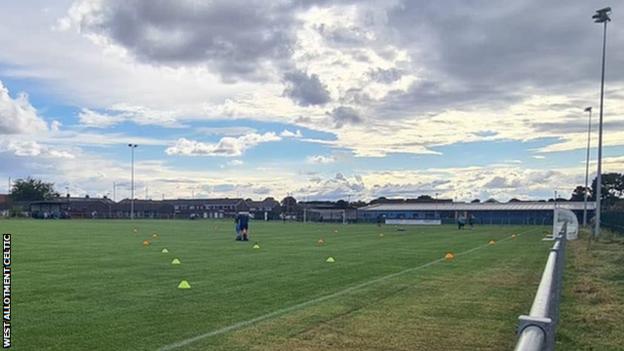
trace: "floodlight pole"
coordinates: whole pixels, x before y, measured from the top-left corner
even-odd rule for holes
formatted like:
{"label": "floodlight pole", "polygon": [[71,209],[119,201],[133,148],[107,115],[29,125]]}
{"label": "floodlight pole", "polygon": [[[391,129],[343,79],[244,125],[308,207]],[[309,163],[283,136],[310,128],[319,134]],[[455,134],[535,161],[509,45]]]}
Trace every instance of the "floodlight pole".
{"label": "floodlight pole", "polygon": [[588,193],[589,189],[588,187],[589,165],[590,152],[591,138],[591,126],[592,108],[588,107],[584,110],[589,113],[588,132],[587,142],[586,163],[585,182],[584,195],[584,199],[583,222],[583,227],[587,227],[587,207]]}
{"label": "floodlight pole", "polygon": [[131,149],[131,199],[130,203],[131,207],[130,214],[130,219],[133,220],[134,218],[134,149],[139,146],[136,144],[128,144],[128,145]]}
{"label": "floodlight pole", "polygon": [[596,193],[595,224],[595,230],[594,235],[597,237],[600,233],[601,198],[602,176],[602,149],[603,127],[603,114],[604,92],[605,67],[606,49],[606,44],[607,24],[610,20],[608,14],[611,10],[610,8],[606,8],[597,11],[597,13],[591,18],[594,18],[596,23],[603,23],[603,35],[602,66],[601,77],[600,100],[599,127],[598,142],[597,170]]}

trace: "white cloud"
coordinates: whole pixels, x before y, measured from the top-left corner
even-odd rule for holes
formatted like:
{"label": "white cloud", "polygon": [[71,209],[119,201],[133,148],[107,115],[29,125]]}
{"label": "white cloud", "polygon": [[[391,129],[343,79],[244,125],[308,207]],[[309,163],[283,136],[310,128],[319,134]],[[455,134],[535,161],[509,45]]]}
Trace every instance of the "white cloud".
{"label": "white cloud", "polygon": [[289,138],[287,137],[294,138],[300,138],[303,136],[300,130],[296,130],[296,132],[293,132],[287,129],[284,129],[280,134],[281,137],[284,137]]}
{"label": "white cloud", "polygon": [[178,139],[175,145],[169,147],[164,151],[169,155],[200,156],[222,156],[233,157],[240,156],[248,149],[262,143],[278,141],[281,140],[281,137],[272,132],[262,134],[252,133],[242,136],[236,138],[232,137],[225,137],[215,144],[201,142],[184,138]]}
{"label": "white cloud", "polygon": [[30,103],[25,93],[20,94],[14,99],[10,97],[8,89],[3,84],[0,80],[0,134],[31,134],[39,132],[45,132],[48,128],[46,123],[42,118],[38,116],[37,111]]}
{"label": "white cloud", "polygon": [[124,119],[124,117],[120,115],[111,115],[99,113],[86,108],[83,108],[78,115],[80,124],[90,127],[99,128],[107,128],[122,122]]}
{"label": "white cloud", "polygon": [[244,164],[245,163],[241,160],[236,159],[234,160],[229,161],[228,160],[227,165],[232,166],[239,166]]}
{"label": "white cloud", "polygon": [[55,158],[63,158],[72,159],[76,157],[68,151],[47,146],[34,141],[9,141],[7,142],[0,143],[0,151],[8,151],[19,157],[32,157]]}
{"label": "white cloud", "polygon": [[336,162],[336,158],[333,156],[316,155],[312,155],[307,158],[307,162],[309,163],[316,164],[328,164]]}

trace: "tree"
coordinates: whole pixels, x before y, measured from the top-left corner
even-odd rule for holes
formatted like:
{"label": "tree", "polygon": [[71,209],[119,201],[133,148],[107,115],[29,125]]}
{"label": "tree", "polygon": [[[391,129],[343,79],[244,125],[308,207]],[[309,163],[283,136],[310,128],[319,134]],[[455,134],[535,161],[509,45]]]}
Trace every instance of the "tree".
{"label": "tree", "polygon": [[571,201],[584,201],[585,197],[586,190],[587,190],[588,198],[592,197],[591,193],[591,189],[585,189],[585,187],[580,185],[576,187],[572,193],[570,200]]}
{"label": "tree", "polygon": [[[620,173],[603,173],[602,176],[601,199],[607,207],[614,205],[618,199],[624,198],[624,174]],[[593,178],[591,190],[592,200],[595,201],[596,194],[597,188],[597,178]]]}
{"label": "tree", "polygon": [[295,198],[291,196],[287,196],[282,200],[281,205],[282,209],[282,213],[289,215],[293,214],[298,212],[297,207],[298,207],[297,202]]}
{"label": "tree", "polygon": [[429,195],[421,195],[417,197],[417,200],[425,202],[431,201],[435,200]]}
{"label": "tree", "polygon": [[36,201],[49,199],[60,196],[60,194],[54,190],[54,183],[47,183],[40,180],[28,177],[27,180],[21,179],[16,180],[12,187],[10,197],[14,202],[21,201]]}
{"label": "tree", "polygon": [[513,198],[508,201],[508,202],[512,203],[515,202],[522,202],[522,201],[516,198]]}
{"label": "tree", "polygon": [[481,202],[480,199],[477,198],[477,199],[472,200],[471,203],[480,203]]}
{"label": "tree", "polygon": [[336,202],[336,207],[340,209],[345,209],[349,207],[349,204],[345,201],[341,199]]}

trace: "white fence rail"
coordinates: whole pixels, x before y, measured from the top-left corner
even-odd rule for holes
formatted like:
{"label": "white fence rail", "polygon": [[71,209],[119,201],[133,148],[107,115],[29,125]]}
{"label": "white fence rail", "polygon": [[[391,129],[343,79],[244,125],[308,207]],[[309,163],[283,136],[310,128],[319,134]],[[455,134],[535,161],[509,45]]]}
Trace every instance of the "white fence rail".
{"label": "white fence rail", "polygon": [[568,223],[564,223],[562,229],[555,237],[555,242],[550,251],[535,298],[532,305],[529,315],[522,315],[519,317],[518,340],[514,351],[551,351],[555,349],[555,332],[559,317],[559,308],[562,286],[565,261],[565,253],[567,242],[566,232]]}

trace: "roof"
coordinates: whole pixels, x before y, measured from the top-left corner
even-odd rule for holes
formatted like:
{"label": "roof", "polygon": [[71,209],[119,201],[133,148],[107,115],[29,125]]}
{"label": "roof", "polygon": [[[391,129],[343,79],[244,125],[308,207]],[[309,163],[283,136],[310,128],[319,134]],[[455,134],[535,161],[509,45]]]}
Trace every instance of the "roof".
{"label": "roof", "polygon": [[[503,211],[554,210],[555,202],[520,202],[498,203],[456,203],[411,203],[375,204],[358,209],[362,211]],[[557,206],[561,208],[573,210],[584,210],[584,202],[556,202]],[[595,210],[595,202],[588,201],[587,204],[587,210]]]}
{"label": "roof", "polygon": [[[176,204],[197,204],[204,205],[202,204],[231,205],[236,205],[245,200],[241,198],[218,198],[216,199],[185,199],[165,200],[161,200],[165,203]],[[124,201],[131,201],[128,199],[124,199]]]}

